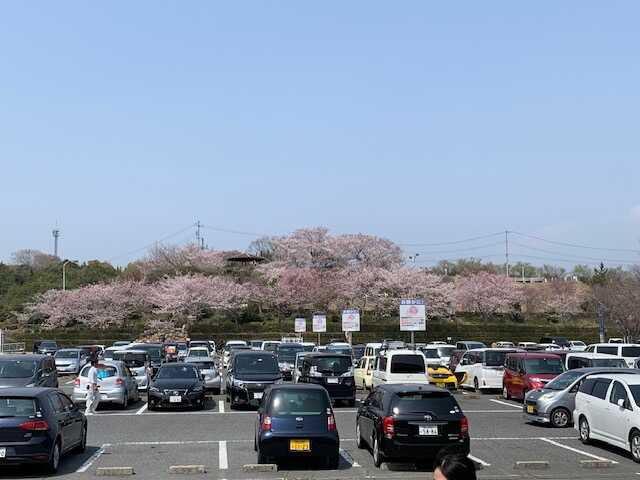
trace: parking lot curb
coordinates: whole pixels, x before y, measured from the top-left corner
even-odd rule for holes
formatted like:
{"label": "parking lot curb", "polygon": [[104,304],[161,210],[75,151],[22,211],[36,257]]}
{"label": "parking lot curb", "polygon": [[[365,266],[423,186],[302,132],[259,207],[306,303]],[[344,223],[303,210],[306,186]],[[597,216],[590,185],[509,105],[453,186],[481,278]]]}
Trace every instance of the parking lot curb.
{"label": "parking lot curb", "polygon": [[245,472],[277,472],[278,470],[277,464],[246,464],[241,468]]}
{"label": "parking lot curb", "polygon": [[549,461],[517,461],[514,465],[514,469],[519,470],[541,470],[549,468]]}
{"label": "parking lot curb", "polygon": [[583,468],[608,468],[613,467],[614,463],[608,460],[581,460],[579,465]]}
{"label": "parking lot curb", "polygon": [[206,469],[204,465],[173,465],[169,466],[168,473],[171,474],[202,474],[206,473]]}
{"label": "parking lot curb", "polygon": [[134,475],[134,471],[133,467],[100,467],[96,469],[96,476],[127,476]]}

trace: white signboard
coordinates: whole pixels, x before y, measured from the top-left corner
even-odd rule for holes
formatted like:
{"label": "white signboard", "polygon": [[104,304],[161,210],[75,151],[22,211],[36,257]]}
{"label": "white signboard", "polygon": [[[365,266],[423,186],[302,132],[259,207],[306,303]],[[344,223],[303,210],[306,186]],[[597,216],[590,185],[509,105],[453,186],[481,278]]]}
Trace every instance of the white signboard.
{"label": "white signboard", "polygon": [[342,310],[342,330],[345,332],[360,332],[360,315],[359,310],[355,309],[351,309],[347,310]]}
{"label": "white signboard", "polygon": [[296,334],[297,333],[302,333],[306,332],[306,319],[304,318],[297,318],[296,317],[294,326]]}
{"label": "white signboard", "polygon": [[318,314],[314,315],[313,316],[312,323],[313,328],[313,332],[319,333],[326,332],[326,315]]}
{"label": "white signboard", "polygon": [[426,331],[426,308],[423,300],[419,299],[403,299],[400,303],[400,331]]}

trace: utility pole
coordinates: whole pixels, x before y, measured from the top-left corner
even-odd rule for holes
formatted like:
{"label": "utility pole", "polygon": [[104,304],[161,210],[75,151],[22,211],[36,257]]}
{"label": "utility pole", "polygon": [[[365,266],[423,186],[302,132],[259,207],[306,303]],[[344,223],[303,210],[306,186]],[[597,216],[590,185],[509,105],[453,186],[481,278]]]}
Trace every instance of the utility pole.
{"label": "utility pole", "polygon": [[199,249],[204,249],[204,239],[201,233],[201,229],[202,225],[199,219],[196,223],[196,242]]}
{"label": "utility pole", "polygon": [[60,231],[57,227],[52,230],[52,234],[54,239],[54,256],[58,258],[58,240],[60,235]]}
{"label": "utility pole", "polygon": [[505,257],[506,263],[505,261],[506,269],[506,276],[509,277],[510,273],[509,252],[509,240],[508,236],[509,232],[508,230],[505,230]]}

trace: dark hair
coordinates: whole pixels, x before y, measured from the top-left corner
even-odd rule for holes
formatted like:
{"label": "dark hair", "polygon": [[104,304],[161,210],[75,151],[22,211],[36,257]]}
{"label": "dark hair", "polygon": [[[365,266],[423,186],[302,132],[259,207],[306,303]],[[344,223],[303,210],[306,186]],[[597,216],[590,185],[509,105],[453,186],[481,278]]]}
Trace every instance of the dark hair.
{"label": "dark hair", "polygon": [[441,472],[446,478],[448,480],[477,480],[475,464],[473,462],[467,455],[459,451],[443,449],[438,454],[435,460],[434,469],[439,468]]}

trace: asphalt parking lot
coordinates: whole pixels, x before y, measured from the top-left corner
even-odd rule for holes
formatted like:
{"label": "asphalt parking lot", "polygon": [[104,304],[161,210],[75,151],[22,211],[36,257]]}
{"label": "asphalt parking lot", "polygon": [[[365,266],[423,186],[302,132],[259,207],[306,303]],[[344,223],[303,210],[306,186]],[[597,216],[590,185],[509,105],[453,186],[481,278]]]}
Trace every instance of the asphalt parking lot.
{"label": "asphalt parking lot", "polygon": [[[430,478],[430,472],[418,471],[411,465],[385,464],[382,469],[375,468],[369,451],[356,448],[354,435],[356,409],[338,406],[335,410],[338,428],[341,438],[342,456],[339,470],[327,470],[304,463],[282,464],[277,472],[248,471],[244,466],[257,463],[253,447],[255,412],[250,410],[230,411],[222,396],[210,396],[204,411],[187,410],[148,412],[144,399],[125,410],[112,409],[109,405],[102,405],[95,416],[89,418],[88,448],[85,454],[68,456],[63,459],[58,477],[73,479],[94,477],[99,467],[132,467],[136,478],[167,478],[170,465],[203,465],[206,473],[187,475],[194,478],[243,479],[311,478],[318,479],[384,478]],[[613,479],[640,478],[640,465],[635,464],[626,452],[599,444],[585,446],[580,443],[573,429],[553,429],[549,427],[526,424],[522,420],[520,403],[503,400],[498,394],[483,394],[457,393],[457,398],[470,423],[472,457],[479,467],[478,478],[497,479],[538,478],[543,479]],[[37,478],[42,475],[38,470],[21,467],[0,472],[0,478]],[[516,469],[516,462],[549,462],[529,465],[540,469]],[[61,378],[61,388],[69,393],[72,388],[72,378]]]}

